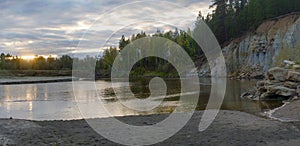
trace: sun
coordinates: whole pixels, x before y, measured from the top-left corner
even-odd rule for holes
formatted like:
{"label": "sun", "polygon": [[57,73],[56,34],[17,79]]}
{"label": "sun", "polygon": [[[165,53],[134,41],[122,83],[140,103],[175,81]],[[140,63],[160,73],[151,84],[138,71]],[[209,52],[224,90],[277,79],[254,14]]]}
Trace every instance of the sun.
{"label": "sun", "polygon": [[32,60],[38,57],[44,57],[46,59],[50,57],[55,58],[59,57],[56,55],[51,55],[53,54],[49,55],[26,55],[20,56],[21,59],[28,60]]}
{"label": "sun", "polygon": [[26,55],[24,56],[20,56],[21,59],[28,60],[32,60],[37,56],[33,55]]}

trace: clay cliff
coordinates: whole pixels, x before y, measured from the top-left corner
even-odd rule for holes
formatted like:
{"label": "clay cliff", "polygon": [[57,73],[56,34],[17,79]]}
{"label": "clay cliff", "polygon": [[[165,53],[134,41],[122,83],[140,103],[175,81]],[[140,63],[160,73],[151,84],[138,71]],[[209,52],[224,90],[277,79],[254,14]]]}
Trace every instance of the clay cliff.
{"label": "clay cliff", "polygon": [[[223,49],[223,54],[226,60],[227,70],[229,76],[240,78],[251,78],[262,77],[269,69],[273,67],[282,65],[283,60],[287,60],[300,61],[300,13],[294,13],[282,16],[266,21],[259,26],[255,31],[250,32],[243,36],[232,41],[227,45]],[[210,74],[208,65],[209,64],[205,63],[199,67],[199,75],[202,76]]]}

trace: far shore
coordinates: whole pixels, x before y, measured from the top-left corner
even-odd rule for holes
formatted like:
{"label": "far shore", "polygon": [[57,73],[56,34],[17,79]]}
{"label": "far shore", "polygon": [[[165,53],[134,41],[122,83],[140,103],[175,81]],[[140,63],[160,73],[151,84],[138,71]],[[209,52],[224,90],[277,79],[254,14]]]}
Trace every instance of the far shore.
{"label": "far shore", "polygon": [[22,77],[6,78],[0,78],[0,85],[7,85],[22,84],[26,84],[43,83],[47,83],[64,82],[70,82],[74,80],[78,80],[78,78],[76,78],[69,76],[63,76],[61,77]]}
{"label": "far shore", "polygon": [[72,76],[72,70],[0,70],[0,77],[47,77],[64,76]]}
{"label": "far shore", "polygon": [[[218,115],[210,127],[203,132],[199,132],[198,128],[203,112],[201,111],[197,111],[185,127],[172,137],[156,145],[294,145],[300,143],[300,134],[299,129],[294,126],[300,123],[286,123],[266,118],[259,117],[242,112],[232,111],[220,111]],[[0,144],[17,145],[98,145],[117,145],[117,144],[104,138],[98,134],[89,126],[85,120],[57,121],[33,121],[9,119],[0,119]],[[164,114],[160,115],[137,116],[121,117],[117,118],[120,120],[133,125],[151,125],[156,123],[167,117],[169,114]],[[103,123],[108,121],[104,119],[93,119]],[[127,131],[119,131],[116,128],[115,130],[127,136]],[[178,113],[182,115],[187,113]],[[149,138],[144,139],[149,141]]]}

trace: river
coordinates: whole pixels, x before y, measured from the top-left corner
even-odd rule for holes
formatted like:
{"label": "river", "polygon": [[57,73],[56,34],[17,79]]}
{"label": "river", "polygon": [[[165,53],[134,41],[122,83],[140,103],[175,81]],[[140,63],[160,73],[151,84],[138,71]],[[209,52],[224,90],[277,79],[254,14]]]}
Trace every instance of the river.
{"label": "river", "polygon": [[[78,108],[78,103],[87,104],[86,108],[92,108],[97,105],[94,103],[99,99],[103,100],[106,107],[112,116],[144,115],[167,113],[173,112],[174,108],[179,104],[184,104],[184,106],[188,107],[190,103],[180,103],[178,102],[180,91],[180,83],[178,79],[168,79],[165,80],[168,87],[167,94],[167,98],[162,102],[161,106],[150,111],[140,112],[126,108],[119,103],[111,87],[111,82],[108,80],[100,80],[95,83],[97,90],[97,96],[86,94],[87,100],[75,100],[72,82],[43,83],[41,84],[26,84],[4,85],[0,85],[0,118],[7,118],[35,120],[63,120],[82,119],[83,117]],[[253,87],[257,81],[253,80],[246,80],[242,81],[232,80],[228,80],[226,94],[221,109],[228,110],[232,110],[245,112],[257,115],[265,111],[281,106],[283,104],[278,101],[266,101],[262,102],[256,101],[252,101],[245,99],[241,99],[240,96],[243,92]],[[209,79],[201,79],[201,87],[199,100],[196,110],[205,110],[209,97],[211,88]],[[149,97],[148,80],[137,80],[130,83],[131,88],[137,98],[141,98]],[[99,114],[92,114],[84,118],[101,118],[110,117],[103,111],[97,111]],[[124,84],[120,83],[116,90],[122,90]],[[194,109],[184,108],[181,112],[185,112]],[[136,100],[133,98],[127,97],[131,100]],[[154,98],[152,102],[156,102]]]}

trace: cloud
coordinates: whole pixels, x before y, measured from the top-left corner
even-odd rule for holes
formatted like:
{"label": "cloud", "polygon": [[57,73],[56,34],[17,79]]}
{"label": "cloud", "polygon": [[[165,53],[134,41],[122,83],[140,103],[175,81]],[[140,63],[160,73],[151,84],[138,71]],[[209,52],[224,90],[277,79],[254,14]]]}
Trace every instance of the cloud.
{"label": "cloud", "polygon": [[[131,0],[97,0],[29,0],[0,0],[0,52],[11,53],[16,55],[31,54],[56,54],[60,55],[67,54],[72,54],[80,52],[86,55],[98,53],[106,46],[117,46],[118,40],[122,35],[131,36],[131,34],[139,32],[143,30],[149,33],[154,33],[157,29],[166,30],[173,28],[167,24],[175,24],[182,27],[191,26],[194,22],[199,11],[201,10],[203,14],[207,14],[210,10],[208,8],[211,0],[170,0],[166,1],[152,0],[145,0],[141,2],[134,2]],[[163,20],[163,22],[156,22],[156,20]]]}

